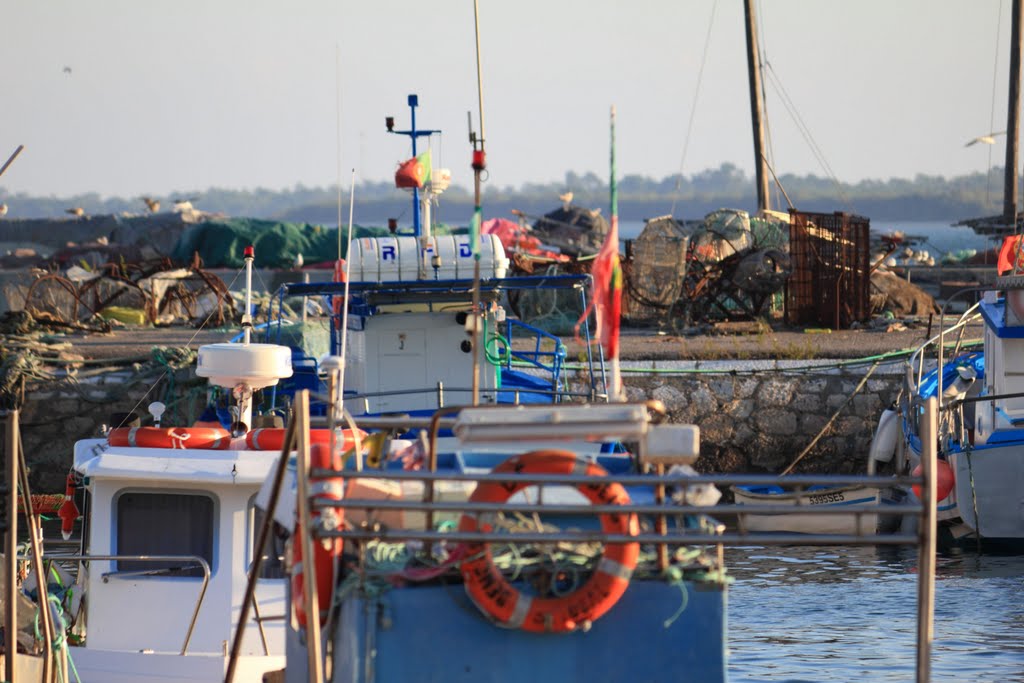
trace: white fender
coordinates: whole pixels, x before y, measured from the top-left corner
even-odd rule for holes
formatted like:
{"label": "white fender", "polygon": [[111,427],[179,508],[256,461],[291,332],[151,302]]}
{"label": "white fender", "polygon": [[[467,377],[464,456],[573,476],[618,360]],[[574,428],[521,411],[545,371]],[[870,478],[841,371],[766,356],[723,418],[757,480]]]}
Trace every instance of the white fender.
{"label": "white fender", "polygon": [[875,462],[890,462],[895,454],[900,430],[899,412],[891,408],[885,410],[880,417],[869,451],[867,469],[869,475],[875,474]]}

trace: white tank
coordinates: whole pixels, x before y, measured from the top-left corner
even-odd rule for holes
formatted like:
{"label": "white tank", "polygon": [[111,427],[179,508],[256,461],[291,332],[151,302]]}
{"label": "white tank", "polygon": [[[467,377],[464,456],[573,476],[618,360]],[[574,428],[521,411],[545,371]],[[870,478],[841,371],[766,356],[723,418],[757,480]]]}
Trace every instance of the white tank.
{"label": "white tank", "polygon": [[211,384],[228,388],[243,384],[255,390],[277,384],[278,380],[292,376],[291,349],[285,346],[268,344],[217,343],[201,346],[198,352],[197,375],[208,378]]}
{"label": "white tank", "polygon": [[[402,236],[360,238],[351,244],[350,262],[350,279],[355,282],[409,282],[420,280],[471,279],[474,272],[474,264],[469,235],[443,235],[421,238]],[[495,235],[481,235],[481,252],[480,267],[481,277],[488,279],[504,277],[509,265],[501,243]]]}

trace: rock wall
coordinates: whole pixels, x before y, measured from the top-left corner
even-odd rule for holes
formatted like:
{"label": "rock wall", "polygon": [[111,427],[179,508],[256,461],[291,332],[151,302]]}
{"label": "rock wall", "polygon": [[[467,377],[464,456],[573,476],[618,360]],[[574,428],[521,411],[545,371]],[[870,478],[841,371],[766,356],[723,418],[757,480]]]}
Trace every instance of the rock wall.
{"label": "rock wall", "polygon": [[74,445],[77,440],[98,437],[102,425],[109,425],[113,414],[133,412],[148,417],[147,406],[154,401],[163,401],[168,407],[164,422],[169,425],[190,423],[205,406],[205,379],[196,378],[190,368],[150,376],[132,368],[103,374],[85,380],[69,379],[56,384],[38,385],[29,389],[20,416],[22,441],[30,474],[30,486],[35,493],[63,493],[66,475],[73,462]]}
{"label": "rock wall", "polygon": [[[695,467],[703,472],[780,472],[818,435],[837,411],[833,424],[797,467],[796,472],[863,473],[869,446],[881,412],[895,400],[903,378],[902,363],[878,366],[859,391],[854,393],[870,366],[840,367],[826,361],[717,361],[683,362],[658,361],[624,363],[624,384],[629,401],[656,399],[665,404],[671,422],[698,424],[701,429],[701,455]],[[194,377],[189,368],[154,379],[130,368],[80,381],[38,387],[28,393],[21,417],[23,441],[31,472],[31,484],[35,492],[62,492],[76,440],[94,437],[114,413],[134,411],[145,416],[148,403],[159,399],[168,405],[165,424],[186,424],[195,418],[205,404],[205,381]],[[575,391],[587,392],[588,386],[579,375],[569,377]]]}
{"label": "rock wall", "polygon": [[[833,422],[793,471],[837,474],[863,473],[870,444],[881,412],[895,401],[904,378],[902,361],[878,366],[857,391],[870,366],[842,366],[826,361],[707,361],[623,363],[623,383],[629,401],[656,399],[664,403],[671,422],[700,425],[701,454],[695,468],[704,472],[780,473],[818,436],[834,416]],[[576,378],[576,390],[584,390],[585,385]]]}

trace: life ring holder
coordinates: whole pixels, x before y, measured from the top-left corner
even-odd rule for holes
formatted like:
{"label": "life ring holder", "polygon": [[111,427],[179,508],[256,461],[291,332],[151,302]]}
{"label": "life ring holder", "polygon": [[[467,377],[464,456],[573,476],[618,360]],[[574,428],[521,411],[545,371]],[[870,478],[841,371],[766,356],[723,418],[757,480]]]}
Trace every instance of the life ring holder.
{"label": "life ring holder", "polygon": [[[334,598],[333,593],[337,577],[337,559],[341,556],[343,548],[343,538],[325,538],[316,540],[313,544],[313,560],[316,578],[319,617],[321,626],[325,623]],[[303,548],[304,539],[301,521],[297,517],[291,541],[290,563],[292,615],[298,627],[304,629],[307,624],[307,615],[305,607]],[[310,476],[309,493],[311,498],[327,501],[340,501],[344,496],[344,480],[339,476],[316,478]],[[332,458],[329,443],[311,443],[310,448],[310,470],[321,469],[340,469],[340,461]],[[310,508],[311,525],[315,526],[323,519],[325,526],[335,529],[342,529],[344,521],[344,508],[326,508]]]}
{"label": "life ring holder", "polygon": [[[639,558],[639,543],[605,543],[602,557],[588,580],[576,590],[564,596],[548,598],[525,595],[511,585],[494,563],[489,542],[464,543],[461,570],[466,592],[481,611],[498,626],[534,632],[571,632],[600,618],[616,603],[625,591]],[[493,469],[494,473],[551,474],[584,474],[590,476],[607,476],[606,470],[597,463],[580,459],[571,452],[551,449],[532,451],[508,459]],[[575,488],[593,503],[603,505],[629,505],[630,499],[624,488],[615,481],[603,485],[579,484]],[[532,484],[526,482],[508,483],[487,481],[479,484],[470,498],[470,502],[505,503],[513,494]],[[607,534],[634,535],[639,534],[639,523],[635,514],[604,513],[600,517],[602,531]],[[477,515],[466,512],[461,516],[459,532],[476,532],[484,528]]]}
{"label": "life ring holder", "polygon": [[213,427],[118,427],[111,430],[108,435],[108,445],[118,447],[137,447],[179,449],[224,450],[230,446],[231,434],[225,429]]}

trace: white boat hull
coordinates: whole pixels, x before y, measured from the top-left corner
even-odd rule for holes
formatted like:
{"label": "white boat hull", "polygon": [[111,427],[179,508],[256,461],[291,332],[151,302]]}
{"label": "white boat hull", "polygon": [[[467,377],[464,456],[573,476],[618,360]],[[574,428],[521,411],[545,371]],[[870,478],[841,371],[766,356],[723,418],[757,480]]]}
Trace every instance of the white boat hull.
{"label": "white boat hull", "polygon": [[[190,654],[183,656],[176,652],[172,653],[99,650],[82,647],[70,647],[69,653],[82,683],[169,683],[179,681],[224,681],[229,657],[222,654]],[[283,669],[285,665],[285,656],[260,656],[242,655],[236,664],[234,681],[261,681],[267,672]]]}
{"label": "white boat hull", "polygon": [[751,532],[785,532],[815,534],[875,534],[878,528],[879,519],[877,513],[823,514],[809,513],[760,514],[755,511],[758,506],[804,506],[817,510],[826,507],[843,507],[853,505],[875,505],[881,503],[882,489],[871,487],[851,486],[806,492],[756,493],[737,487],[732,488],[736,504],[752,507],[752,511],[741,514],[739,522],[741,528]]}

